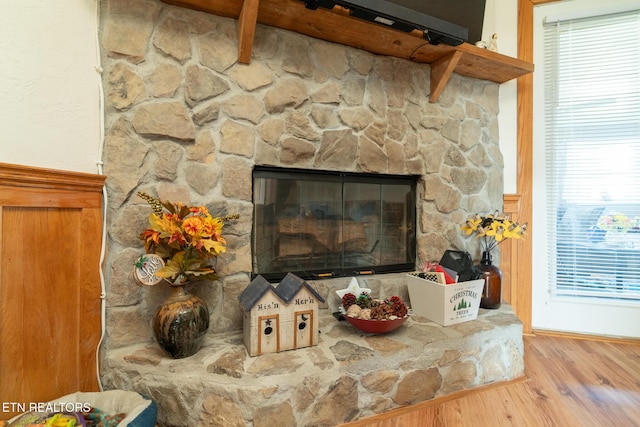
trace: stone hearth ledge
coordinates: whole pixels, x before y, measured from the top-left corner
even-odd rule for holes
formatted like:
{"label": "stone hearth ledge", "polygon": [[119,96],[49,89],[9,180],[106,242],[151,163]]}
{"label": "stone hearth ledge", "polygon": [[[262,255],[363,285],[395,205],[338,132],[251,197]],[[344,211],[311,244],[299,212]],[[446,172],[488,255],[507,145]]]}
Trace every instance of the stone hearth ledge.
{"label": "stone hearth ledge", "polygon": [[175,360],[165,355],[157,345],[148,343],[110,351],[103,361],[102,380],[105,389],[115,388],[136,391],[153,398],[159,405],[158,426],[332,426],[445,395],[449,393],[501,381],[512,380],[524,375],[522,325],[509,305],[503,304],[499,310],[480,310],[477,320],[444,327],[419,316],[413,315],[398,329],[385,335],[372,335],[361,332],[345,321],[337,321],[327,309],[320,310],[320,337],[318,346],[255,357],[248,356],[240,333],[208,334],[203,347],[197,354],[188,358]]}

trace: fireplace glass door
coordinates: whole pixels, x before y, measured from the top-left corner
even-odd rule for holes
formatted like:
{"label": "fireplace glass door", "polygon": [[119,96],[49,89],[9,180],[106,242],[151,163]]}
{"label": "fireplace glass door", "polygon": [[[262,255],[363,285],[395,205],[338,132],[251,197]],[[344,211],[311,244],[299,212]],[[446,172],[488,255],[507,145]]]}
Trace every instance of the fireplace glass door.
{"label": "fireplace glass door", "polygon": [[408,176],[373,175],[272,168],[256,168],[254,172],[253,193],[254,210],[253,233],[253,273],[262,275],[269,280],[280,280],[289,271],[307,279],[412,270],[415,266],[415,228],[416,224],[415,205],[415,178]]}

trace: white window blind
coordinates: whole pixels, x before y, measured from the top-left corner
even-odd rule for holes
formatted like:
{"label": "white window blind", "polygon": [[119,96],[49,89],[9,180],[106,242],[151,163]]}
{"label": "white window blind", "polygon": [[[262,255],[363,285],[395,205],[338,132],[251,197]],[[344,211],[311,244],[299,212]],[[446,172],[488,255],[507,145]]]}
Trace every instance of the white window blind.
{"label": "white window blind", "polygon": [[609,15],[545,23],[545,78],[546,168],[548,203],[550,282],[552,295],[640,300],[640,10]]}

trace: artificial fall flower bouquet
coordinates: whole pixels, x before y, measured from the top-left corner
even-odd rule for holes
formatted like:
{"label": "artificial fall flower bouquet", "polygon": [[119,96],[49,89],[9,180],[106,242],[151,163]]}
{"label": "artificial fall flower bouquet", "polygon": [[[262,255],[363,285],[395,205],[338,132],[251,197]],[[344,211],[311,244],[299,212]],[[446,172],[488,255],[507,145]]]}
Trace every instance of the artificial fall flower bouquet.
{"label": "artificial fall flower bouquet", "polygon": [[[176,285],[184,284],[196,278],[213,280],[217,279],[216,272],[210,261],[226,251],[226,241],[222,235],[222,231],[225,221],[237,219],[239,215],[232,215],[221,217],[213,217],[205,206],[188,206],[179,202],[161,201],[143,192],[137,192],[138,196],[147,201],[154,211],[149,216],[149,227],[140,233],[139,238],[145,242],[145,250],[147,254],[154,254],[163,260],[164,265],[153,272],[156,276]],[[144,255],[135,263],[137,268],[145,268],[147,261]]]}

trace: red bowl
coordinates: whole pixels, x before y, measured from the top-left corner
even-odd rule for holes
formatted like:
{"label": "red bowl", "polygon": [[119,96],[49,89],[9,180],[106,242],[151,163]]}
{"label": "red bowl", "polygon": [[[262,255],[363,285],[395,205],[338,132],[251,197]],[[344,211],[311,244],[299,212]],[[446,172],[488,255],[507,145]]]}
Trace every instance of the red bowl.
{"label": "red bowl", "polygon": [[401,326],[408,318],[408,315],[401,318],[390,320],[367,320],[351,317],[344,315],[343,317],[356,328],[364,332],[378,334],[386,333],[394,330]]}

